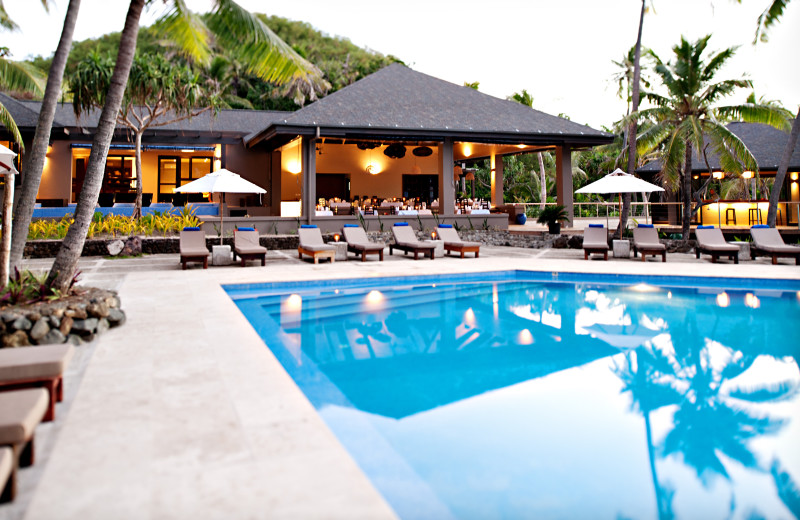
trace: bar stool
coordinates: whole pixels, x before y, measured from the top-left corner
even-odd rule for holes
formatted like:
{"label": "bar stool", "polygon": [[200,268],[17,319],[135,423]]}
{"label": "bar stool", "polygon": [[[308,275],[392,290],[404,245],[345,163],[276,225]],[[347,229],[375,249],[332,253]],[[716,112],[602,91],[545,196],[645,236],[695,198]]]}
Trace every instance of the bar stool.
{"label": "bar stool", "polygon": [[749,208],[748,213],[748,218],[749,222],[748,225],[753,225],[754,223],[761,224],[762,222],[761,212],[760,208]]}
{"label": "bar stool", "polygon": [[735,208],[726,208],[725,217],[725,222],[727,226],[731,221],[732,220],[734,225],[736,225],[737,224],[736,219],[736,213]]}

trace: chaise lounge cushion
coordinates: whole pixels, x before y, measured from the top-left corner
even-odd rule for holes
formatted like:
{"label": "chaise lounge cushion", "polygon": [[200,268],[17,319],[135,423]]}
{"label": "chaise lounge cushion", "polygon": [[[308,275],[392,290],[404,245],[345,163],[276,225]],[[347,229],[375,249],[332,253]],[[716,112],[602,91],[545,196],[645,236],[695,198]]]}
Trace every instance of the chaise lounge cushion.
{"label": "chaise lounge cushion", "polygon": [[240,228],[234,232],[234,251],[239,254],[249,255],[260,254],[266,254],[267,248],[260,245],[259,232],[252,228],[246,229]]}
{"label": "chaise lounge cushion", "polygon": [[450,225],[440,225],[438,228],[438,233],[440,237],[445,243],[445,245],[452,245],[469,248],[480,247],[481,243],[477,242],[465,241],[461,239],[456,230]]}
{"label": "chaise lounge cushion", "polygon": [[435,244],[425,243],[418,240],[412,228],[407,223],[404,225],[395,224],[392,228],[393,235],[398,246],[407,246],[419,249],[435,249]]}
{"label": "chaise lounge cushion", "polygon": [[608,250],[608,231],[603,227],[596,227],[590,226],[584,230],[583,245],[583,249],[600,250]]}
{"label": "chaise lounge cushion", "polygon": [[652,251],[661,250],[665,250],[666,246],[659,241],[657,229],[650,227],[639,226],[633,230],[633,238],[634,244],[638,249]]}
{"label": "chaise lounge cushion", "polygon": [[366,251],[382,251],[385,247],[384,243],[371,242],[368,238],[363,228],[357,225],[345,225],[343,229],[343,234],[349,248]]}
{"label": "chaise lounge cushion", "polygon": [[50,345],[0,350],[0,383],[6,384],[21,381],[26,381],[50,379],[60,377],[64,372],[74,353],[74,347],[70,344]]}
{"label": "chaise lounge cushion", "polygon": [[205,233],[198,228],[184,228],[180,233],[180,252],[181,256],[191,257],[204,256],[209,256],[211,254],[206,245],[205,237]]}
{"label": "chaise lounge cushion", "polygon": [[328,251],[334,251],[336,250],[335,246],[328,245],[324,243],[320,230],[315,226],[302,225],[298,232],[300,247],[300,249],[313,252]]}
{"label": "chaise lounge cushion", "polygon": [[27,442],[32,436],[35,428],[42,420],[47,410],[49,397],[46,390],[40,388],[32,389],[18,390],[0,393],[0,445],[17,445]]}
{"label": "chaise lounge cushion", "polygon": [[699,247],[704,250],[716,252],[738,252],[740,248],[736,245],[728,244],[725,240],[721,230],[712,226],[698,226],[695,232]]}
{"label": "chaise lounge cushion", "polygon": [[776,228],[771,228],[767,226],[753,226],[750,231],[753,240],[756,247],[760,250],[771,253],[779,253],[800,254],[800,247],[785,244],[779,232]]}

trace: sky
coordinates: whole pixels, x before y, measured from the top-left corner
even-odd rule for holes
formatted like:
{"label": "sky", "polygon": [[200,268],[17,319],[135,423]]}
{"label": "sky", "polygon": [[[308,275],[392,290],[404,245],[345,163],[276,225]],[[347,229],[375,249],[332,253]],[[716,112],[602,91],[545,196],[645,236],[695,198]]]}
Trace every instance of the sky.
{"label": "sky", "polygon": [[[503,98],[527,88],[537,109],[556,115],[565,114],[573,120],[596,128],[609,127],[626,113],[626,103],[617,97],[617,85],[613,78],[619,68],[611,61],[620,61],[636,41],[640,0],[406,0],[400,3],[380,0],[323,0],[283,1],[239,0],[240,4],[254,12],[263,12],[309,23],[328,35],[346,37],[358,46],[398,57],[413,69],[458,84],[478,81],[482,92]],[[732,46],[740,46],[735,57],[717,76],[719,80],[747,77],[753,80],[756,96],[779,101],[795,113],[800,103],[800,72],[795,55],[800,43],[800,1],[791,2],[779,24],[771,29],[769,42],[752,46],[757,17],[771,1],[765,0],[661,0],[648,0],[649,10],[644,22],[643,45],[652,49],[665,61],[671,59],[671,49],[683,36],[692,41],[712,33],[708,50],[717,51]],[[17,33],[2,32],[2,46],[8,46],[14,59],[53,54],[58,41],[68,0],[55,0],[48,15],[35,0],[12,0],[4,3],[10,15],[21,27]],[[125,0],[83,0],[74,39],[94,38],[122,28],[127,8]],[[155,0],[143,18],[143,24],[150,24],[163,10],[163,2]],[[211,9],[211,0],[186,0],[190,8],[200,13]],[[727,98],[731,104],[745,101],[748,90]]]}

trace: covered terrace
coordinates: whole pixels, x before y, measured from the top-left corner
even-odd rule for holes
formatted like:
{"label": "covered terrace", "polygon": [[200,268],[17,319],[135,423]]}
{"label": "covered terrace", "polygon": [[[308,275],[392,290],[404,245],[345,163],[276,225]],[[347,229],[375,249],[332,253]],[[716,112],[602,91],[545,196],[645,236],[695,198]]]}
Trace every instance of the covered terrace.
{"label": "covered terrace", "polygon": [[[503,212],[503,155],[549,150],[555,153],[557,160],[557,199],[572,215],[572,151],[612,142],[613,136],[530,108],[515,102],[501,99],[412,70],[400,64],[394,64],[293,113],[244,138],[247,148],[266,150],[271,157],[272,184],[268,188],[272,208],[282,207],[281,216],[298,218],[331,230],[340,227],[343,221],[353,221],[360,212],[365,219],[377,219],[384,215],[389,219],[446,219],[465,223],[473,215],[480,215],[480,222],[493,227],[506,228],[507,217]],[[491,201],[457,200],[457,183],[467,175],[460,165],[468,165],[480,159],[489,159],[491,166]]]}

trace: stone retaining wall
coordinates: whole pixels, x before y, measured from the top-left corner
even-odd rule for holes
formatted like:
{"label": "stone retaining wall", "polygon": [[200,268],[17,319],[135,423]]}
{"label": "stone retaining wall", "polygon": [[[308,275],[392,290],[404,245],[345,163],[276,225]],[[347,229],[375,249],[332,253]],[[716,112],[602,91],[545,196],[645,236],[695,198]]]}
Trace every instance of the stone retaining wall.
{"label": "stone retaining wall", "polygon": [[[488,245],[527,248],[582,249],[583,235],[518,234],[503,230],[462,230],[458,232],[463,240],[478,242]],[[174,237],[141,237],[142,253],[147,254],[179,254],[179,237]],[[34,258],[46,258],[55,256],[61,244],[61,240],[39,240],[27,242],[24,256]],[[299,246],[298,235],[260,235],[260,244],[270,250],[293,250]],[[85,245],[81,256],[109,256],[108,245],[123,238],[88,239]],[[667,246],[667,252],[689,252],[693,250],[696,241],[690,240],[686,245],[680,240],[662,240]],[[388,231],[370,231],[366,233],[372,241],[392,242],[392,232]],[[220,243],[219,238],[208,236],[205,241],[208,248]],[[430,231],[414,231],[419,239],[430,239]],[[323,237],[326,242],[333,241],[334,233],[323,233]],[[223,244],[233,246],[233,237],[225,237]]]}
{"label": "stone retaining wall", "polygon": [[7,348],[68,342],[78,345],[93,339],[110,328],[122,325],[126,321],[125,313],[121,310],[119,298],[115,292],[93,288],[79,288],[80,292],[59,300],[0,309],[0,332],[1,348]]}

